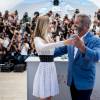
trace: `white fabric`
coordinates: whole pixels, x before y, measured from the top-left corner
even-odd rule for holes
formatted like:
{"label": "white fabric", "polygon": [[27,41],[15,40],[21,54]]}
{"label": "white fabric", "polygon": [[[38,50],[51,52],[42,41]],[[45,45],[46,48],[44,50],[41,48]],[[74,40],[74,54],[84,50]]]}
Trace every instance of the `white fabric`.
{"label": "white fabric", "polygon": [[77,47],[74,47],[74,57],[75,59],[78,49]]}
{"label": "white fabric", "polygon": [[9,38],[5,38],[3,43],[3,47],[7,48],[9,44]]}
{"label": "white fabric", "polygon": [[100,27],[96,26],[96,34],[99,35],[100,35]]}
{"label": "white fabric", "polygon": [[25,43],[22,48],[21,53],[21,55],[27,55],[28,54],[29,44],[27,43]]}
{"label": "white fabric", "polygon": [[[58,94],[59,94],[59,88],[58,83],[56,70],[54,62],[40,62],[35,76],[33,84],[33,95],[37,97],[45,98],[50,96],[54,96]],[[63,43],[65,42],[61,41],[54,43],[44,43],[44,40],[40,39],[42,38],[36,37],[34,40],[35,46],[38,54],[41,55],[53,55],[54,53],[55,48],[58,47],[62,46],[65,44]]]}
{"label": "white fabric", "polygon": [[96,26],[96,32],[100,32],[100,27]]}

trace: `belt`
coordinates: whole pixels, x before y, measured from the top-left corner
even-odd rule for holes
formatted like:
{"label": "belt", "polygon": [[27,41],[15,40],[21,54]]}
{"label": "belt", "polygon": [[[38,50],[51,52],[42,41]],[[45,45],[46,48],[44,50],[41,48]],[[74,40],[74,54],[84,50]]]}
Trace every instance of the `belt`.
{"label": "belt", "polygon": [[53,62],[54,60],[54,56],[52,55],[39,55],[40,61],[41,62]]}

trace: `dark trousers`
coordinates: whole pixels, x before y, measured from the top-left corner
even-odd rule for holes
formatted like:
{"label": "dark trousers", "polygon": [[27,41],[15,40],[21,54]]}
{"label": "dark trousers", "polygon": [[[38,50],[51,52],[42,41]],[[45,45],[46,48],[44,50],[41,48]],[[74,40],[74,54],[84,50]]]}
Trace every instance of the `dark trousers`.
{"label": "dark trousers", "polygon": [[84,90],[78,90],[76,89],[74,84],[70,86],[70,88],[72,100],[90,100],[90,95],[91,97],[92,91],[94,89]]}

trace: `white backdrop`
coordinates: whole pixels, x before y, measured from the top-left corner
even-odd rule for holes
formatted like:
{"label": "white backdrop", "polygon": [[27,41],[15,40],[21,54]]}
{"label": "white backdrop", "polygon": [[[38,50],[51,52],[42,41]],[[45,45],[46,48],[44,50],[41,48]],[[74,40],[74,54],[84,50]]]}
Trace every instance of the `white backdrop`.
{"label": "white backdrop", "polygon": [[[49,10],[52,10],[53,9],[53,5],[52,1],[54,0],[0,0],[0,11],[3,12],[6,10],[8,10],[13,11],[17,9],[19,13],[19,16],[21,16],[20,18],[21,18],[23,14],[24,12],[28,12],[30,16],[32,16],[35,10],[36,11],[40,11],[40,13],[45,13]],[[66,9],[66,8],[69,9],[68,5],[69,6],[73,9],[73,8],[75,9],[77,8],[81,10],[81,12],[85,12],[91,15],[92,13],[92,16],[97,9],[98,8],[100,7],[100,0],[73,0],[75,1],[71,0],[59,0],[60,2],[59,8],[61,8],[61,13],[66,13],[64,14],[69,13],[70,13],[70,11],[68,12]]]}

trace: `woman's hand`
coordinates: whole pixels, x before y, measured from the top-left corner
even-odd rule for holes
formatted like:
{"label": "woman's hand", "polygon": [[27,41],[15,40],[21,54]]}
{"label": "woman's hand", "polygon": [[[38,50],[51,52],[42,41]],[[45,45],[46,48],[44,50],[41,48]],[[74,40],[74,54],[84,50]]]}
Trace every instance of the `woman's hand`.
{"label": "woman's hand", "polygon": [[64,44],[67,45],[74,45],[73,39],[72,38],[64,40]]}

